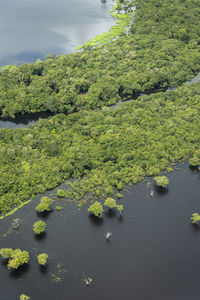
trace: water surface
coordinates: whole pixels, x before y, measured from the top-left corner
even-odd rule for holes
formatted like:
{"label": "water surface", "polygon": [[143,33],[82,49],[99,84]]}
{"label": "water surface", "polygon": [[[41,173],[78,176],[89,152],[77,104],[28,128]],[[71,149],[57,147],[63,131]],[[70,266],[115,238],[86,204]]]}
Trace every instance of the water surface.
{"label": "water surface", "polygon": [[0,67],[9,64],[19,64],[32,62],[39,58],[42,59],[49,53],[60,54],[64,54],[73,52],[75,47],[80,46],[85,40],[93,38],[96,34],[106,32],[113,24],[113,20],[109,14],[109,10],[112,8],[113,0],[107,0],[106,3],[101,3],[101,0],[56,0],[58,1],[50,0],[8,0],[4,1],[0,1],[0,38]]}
{"label": "water surface", "polygon": [[[75,299],[88,300],[130,300],[134,299],[141,300],[199,300],[200,296],[200,257],[199,253],[200,245],[200,228],[190,224],[190,217],[193,212],[198,212],[200,207],[200,191],[199,186],[200,174],[190,170],[187,165],[180,165],[180,169],[169,174],[170,185],[167,191],[163,192],[159,191],[152,185],[148,187],[146,183],[140,183],[125,193],[124,202],[125,209],[121,219],[117,213],[105,212],[103,222],[98,222],[89,217],[86,206],[79,211],[69,203],[59,203],[65,207],[63,211],[58,212],[54,210],[51,214],[43,218],[47,224],[46,235],[39,240],[35,238],[32,229],[32,224],[39,219],[34,209],[40,197],[21,209],[13,216],[8,217],[0,222],[0,241],[1,247],[10,247],[30,250],[31,258],[29,265],[18,271],[7,270],[6,266],[2,262],[0,268],[1,300],[16,300],[22,292],[30,296],[35,300]],[[37,265],[36,255],[44,251],[49,254],[48,268],[42,269]],[[13,218],[20,218],[20,229],[15,231],[9,230]],[[93,287],[87,287],[82,280],[86,277],[92,277],[94,281]],[[109,230],[113,231],[110,242],[106,242],[104,235]],[[150,192],[153,188],[154,194],[152,198]],[[47,194],[56,193],[50,190]]]}

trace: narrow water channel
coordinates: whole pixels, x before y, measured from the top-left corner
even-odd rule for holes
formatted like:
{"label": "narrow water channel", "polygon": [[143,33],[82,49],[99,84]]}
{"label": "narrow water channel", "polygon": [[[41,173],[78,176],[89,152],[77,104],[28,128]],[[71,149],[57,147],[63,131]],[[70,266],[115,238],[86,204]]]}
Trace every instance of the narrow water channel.
{"label": "narrow water channel", "polygon": [[[44,218],[47,225],[46,234],[40,239],[36,239],[32,230],[32,224],[39,219],[34,209],[39,200],[39,196],[32,202],[16,212],[14,216],[10,216],[1,221],[0,236],[1,247],[19,248],[30,251],[31,259],[29,265],[17,271],[7,270],[5,263],[1,260],[0,274],[1,290],[1,300],[17,300],[22,292],[27,294],[34,300],[76,299],[87,300],[106,300],[110,299],[121,300],[143,299],[154,300],[199,300],[200,294],[200,274],[199,270],[200,260],[199,250],[200,246],[200,227],[190,224],[190,217],[193,212],[198,212],[200,207],[200,191],[199,186],[200,174],[194,172],[186,165],[178,165],[178,170],[169,174],[169,188],[164,192],[158,191],[152,183],[149,187],[145,182],[136,185],[124,194],[124,203],[125,209],[121,219],[117,212],[110,213],[105,211],[103,220],[99,222],[89,216],[85,206],[79,211],[71,204],[61,201],[56,202],[65,208],[59,212],[55,210]],[[47,269],[42,269],[38,266],[36,256],[45,251],[49,256]],[[11,229],[12,218],[20,218],[20,229]],[[91,287],[87,287],[83,280],[86,276],[94,279]],[[107,242],[104,235],[109,230],[113,233],[109,242]],[[55,194],[56,190],[51,190],[46,195]],[[149,196],[152,189],[154,193],[153,197]]]}

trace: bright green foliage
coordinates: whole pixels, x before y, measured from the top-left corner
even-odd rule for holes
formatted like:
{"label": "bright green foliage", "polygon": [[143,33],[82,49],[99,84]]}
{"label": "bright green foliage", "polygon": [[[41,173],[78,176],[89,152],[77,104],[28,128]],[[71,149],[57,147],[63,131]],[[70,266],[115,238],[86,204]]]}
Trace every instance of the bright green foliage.
{"label": "bright green foliage", "polygon": [[43,254],[39,254],[37,257],[38,261],[39,264],[45,266],[47,262],[48,256],[46,253],[41,253]]}
{"label": "bright green foliage", "polygon": [[1,248],[0,251],[0,255],[4,258],[6,259],[10,257],[13,252],[13,249],[11,248]]}
{"label": "bright green foliage", "polygon": [[41,212],[50,211],[51,209],[51,205],[53,202],[53,200],[48,197],[45,196],[40,199],[40,203],[37,205],[35,209],[39,212]]}
{"label": "bright green foliage", "polygon": [[193,213],[191,219],[192,223],[194,224],[198,224],[198,223],[200,220],[200,215],[197,213]]}
{"label": "bright green foliage", "polygon": [[103,215],[103,207],[101,203],[97,201],[95,201],[88,209],[88,211],[97,217],[101,218]]}
{"label": "bright green foliage", "polygon": [[30,300],[31,298],[30,297],[25,295],[26,294],[22,294],[20,297],[20,300]]}
{"label": "bright green foliage", "polygon": [[124,208],[124,206],[122,205],[117,205],[117,209],[120,213],[121,216],[122,211]]}
{"label": "bright green foliage", "polygon": [[116,200],[112,198],[111,199],[110,197],[106,199],[104,203],[104,205],[110,208],[111,209],[116,207]]}
{"label": "bright green foliage", "polygon": [[[147,176],[157,176],[178,161],[184,161],[190,158],[200,158],[196,153],[200,148],[200,101],[200,83],[185,85],[175,91],[161,92],[169,86],[178,86],[194,77],[200,69],[200,6],[198,1],[165,0],[161,1],[149,0],[134,0],[121,3],[119,14],[127,13],[136,6],[135,17],[128,31],[104,45],[69,55],[58,56],[54,59],[50,56],[43,62],[38,60],[36,63],[0,69],[0,110],[4,116],[14,116],[18,113],[49,111],[59,114],[22,130],[0,129],[0,212],[5,213],[15,206],[19,206],[28,199],[55,187],[66,180],[73,179],[70,189],[66,191],[66,198],[85,203],[89,199],[104,199],[115,196],[115,191],[130,183],[135,184]],[[125,100],[139,94],[153,90],[158,92],[149,96],[141,96],[130,102],[112,110],[109,106],[120,100]]]}
{"label": "bright green foliage", "polygon": [[200,158],[196,157],[194,157],[190,159],[189,162],[191,166],[199,166],[200,164]]}
{"label": "bright green foliage", "polygon": [[165,176],[157,176],[159,177],[154,177],[154,181],[155,180],[157,185],[164,188],[167,187],[168,183],[169,185],[169,179]]}
{"label": "bright green foliage", "polygon": [[61,198],[65,197],[66,193],[64,190],[60,189],[57,190],[57,195],[60,199]]}
{"label": "bright green foliage", "polygon": [[38,235],[45,231],[46,227],[46,223],[40,220],[40,221],[35,222],[33,225],[33,231]]}
{"label": "bright green foliage", "polygon": [[[116,0],[116,4],[110,12],[111,16],[115,19],[116,19],[116,25],[112,26],[110,30],[100,35],[96,35],[94,39],[86,41],[82,46],[77,47],[77,49],[88,48],[98,46],[104,44],[110,43],[113,39],[118,38],[120,34],[125,33],[127,32],[127,28],[132,18],[133,13],[131,10],[127,10],[125,9],[123,1],[122,3],[118,0]],[[126,13],[123,12],[127,11],[126,12]]]}
{"label": "bright green foliage", "polygon": [[23,251],[19,249],[15,249],[17,250],[13,250],[12,254],[11,252],[9,259],[10,258],[7,265],[8,269],[12,268],[17,269],[22,265],[28,263],[28,262],[30,258],[29,257],[29,253],[27,251]]}

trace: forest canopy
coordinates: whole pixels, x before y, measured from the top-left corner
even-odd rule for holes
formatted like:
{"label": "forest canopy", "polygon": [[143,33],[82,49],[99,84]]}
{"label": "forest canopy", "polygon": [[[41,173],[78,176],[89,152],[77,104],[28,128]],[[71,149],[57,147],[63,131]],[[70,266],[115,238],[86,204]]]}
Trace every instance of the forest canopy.
{"label": "forest canopy", "polygon": [[[23,129],[0,129],[0,212],[4,213],[36,195],[54,187],[67,180],[71,187],[66,194],[67,198],[84,203],[89,199],[103,200],[116,194],[121,197],[120,191],[129,183],[134,184],[148,176],[158,176],[162,171],[169,172],[176,162],[191,158],[200,159],[200,121],[199,117],[200,107],[200,83],[178,87],[184,82],[192,78],[200,69],[200,7],[197,1],[191,0],[179,1],[134,0],[121,3],[117,9],[119,13],[128,12],[136,6],[135,14],[127,32],[123,32],[115,39],[94,47],[88,45],[80,52],[74,54],[58,56],[54,59],[50,54],[44,62],[39,60],[35,63],[0,69],[0,109],[3,116],[14,116],[19,113],[42,111],[51,111],[58,114],[48,119],[39,121],[38,125],[32,125]],[[113,110],[110,106],[120,100],[125,100],[137,95],[141,96]],[[178,86],[177,90],[164,92],[168,86]],[[157,92],[150,95],[139,95],[151,91]]]}

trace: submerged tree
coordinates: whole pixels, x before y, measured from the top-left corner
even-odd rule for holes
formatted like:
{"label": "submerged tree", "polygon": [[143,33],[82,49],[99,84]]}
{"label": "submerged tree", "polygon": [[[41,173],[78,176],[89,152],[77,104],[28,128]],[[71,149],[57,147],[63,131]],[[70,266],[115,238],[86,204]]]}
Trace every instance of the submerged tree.
{"label": "submerged tree", "polygon": [[40,265],[45,266],[47,262],[48,256],[46,253],[42,253],[37,256],[38,262]]}
{"label": "submerged tree", "polygon": [[29,300],[32,299],[28,296],[24,294],[21,294],[20,296],[20,300]]}
{"label": "submerged tree", "polygon": [[111,209],[116,207],[116,200],[112,198],[107,198],[104,203],[104,205],[110,208]]}
{"label": "submerged tree", "polygon": [[97,201],[95,201],[88,209],[88,211],[94,215],[99,218],[103,217],[103,207],[101,203]]}
{"label": "submerged tree", "polygon": [[37,205],[35,209],[39,212],[41,212],[50,211],[51,209],[51,205],[53,202],[54,201],[50,198],[46,196],[45,196],[40,199],[40,203]]}
{"label": "submerged tree", "polygon": [[11,248],[4,248],[0,249],[0,254],[2,257],[3,258],[8,259],[11,255],[13,253],[13,249]]}
{"label": "submerged tree", "polygon": [[154,177],[154,181],[155,180],[157,185],[164,188],[167,187],[168,183],[169,185],[169,179],[165,176],[156,176],[158,177]]}
{"label": "submerged tree", "polygon": [[46,223],[40,220],[40,221],[35,222],[33,225],[33,231],[38,235],[45,231],[46,227]]}
{"label": "submerged tree", "polygon": [[124,209],[124,206],[122,205],[117,205],[117,209],[119,212],[121,217],[122,214],[122,210]]}
{"label": "submerged tree", "polygon": [[191,222],[194,224],[198,224],[200,220],[200,215],[197,213],[193,213],[191,218]]}

